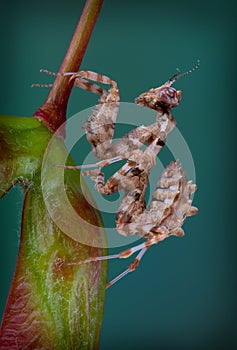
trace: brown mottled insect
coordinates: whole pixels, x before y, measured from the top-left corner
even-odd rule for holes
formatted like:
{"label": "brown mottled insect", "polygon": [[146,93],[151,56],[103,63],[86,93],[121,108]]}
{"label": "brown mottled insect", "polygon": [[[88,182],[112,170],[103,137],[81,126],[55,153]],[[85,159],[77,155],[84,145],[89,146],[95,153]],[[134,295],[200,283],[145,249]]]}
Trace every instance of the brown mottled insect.
{"label": "brown mottled insect", "polygon": [[[168,134],[174,127],[176,123],[171,112],[172,108],[177,106],[181,99],[181,91],[176,89],[172,86],[179,78],[192,72],[199,66],[199,61],[194,68],[184,73],[179,72],[172,76],[168,81],[158,88],[153,88],[142,94],[135,100],[136,104],[150,108],[156,111],[156,121],[148,126],[140,126],[133,130],[116,142],[112,144],[115,124],[119,106],[119,91],[116,82],[103,75],[88,71],[73,73],[67,72],[62,75],[71,75],[74,85],[102,95],[92,114],[88,119],[85,125],[85,130],[88,141],[91,143],[93,152],[100,161],[94,164],[79,166],[72,166],[56,165],[65,168],[78,169],[94,167],[95,169],[84,172],[83,175],[91,176],[91,179],[95,181],[95,187],[99,193],[108,195],[121,190],[125,190],[125,195],[117,212],[116,219],[116,228],[120,234],[127,236],[135,233],[147,240],[145,242],[118,254],[99,257],[93,257],[83,261],[64,263],[64,265],[76,265],[101,260],[117,258],[127,258],[138,250],[139,253],[128,269],[107,284],[110,286],[127,274],[135,270],[144,254],[150,246],[172,235],[183,236],[184,232],[181,228],[186,217],[197,213],[197,208],[192,206],[192,195],[197,187],[187,180],[179,162],[172,162],[167,166],[158,182],[148,210],[144,198],[151,168],[155,166],[157,155],[164,145]],[[125,164],[105,182],[101,168],[123,159],[128,159]],[[107,91],[95,84],[87,81],[87,79],[109,85],[112,87]],[[145,150],[139,149],[147,142]],[[50,74],[54,73],[44,71]]]}
{"label": "brown mottled insect", "polygon": [[[192,194],[196,191],[196,186],[191,181],[187,181],[180,165],[178,162],[171,162],[165,169],[159,181],[158,182],[149,207],[141,212],[137,211],[131,218],[130,216],[127,223],[124,219],[117,226],[118,232],[127,235],[135,233],[146,239],[146,241],[129,249],[125,250],[118,254],[96,257],[92,257],[83,261],[64,263],[64,265],[77,265],[102,260],[120,258],[127,258],[139,250],[139,253],[127,269],[116,277],[111,281],[106,284],[108,288],[123,277],[137,268],[142,257],[150,246],[154,245],[168,237],[173,235],[178,236],[183,236],[184,232],[181,228],[186,218],[197,213],[198,209],[192,205]],[[137,203],[137,193],[140,195],[141,188],[137,188],[128,192],[123,199],[118,214],[119,218],[124,214],[127,218],[130,205],[134,206],[134,203]]]}

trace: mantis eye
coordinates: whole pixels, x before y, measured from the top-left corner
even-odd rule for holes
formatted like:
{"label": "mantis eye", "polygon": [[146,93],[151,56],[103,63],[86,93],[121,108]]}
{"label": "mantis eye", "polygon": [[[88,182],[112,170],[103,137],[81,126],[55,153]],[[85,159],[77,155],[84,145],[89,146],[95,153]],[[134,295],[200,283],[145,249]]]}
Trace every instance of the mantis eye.
{"label": "mantis eye", "polygon": [[175,88],[171,87],[164,87],[162,88],[161,88],[158,94],[158,98],[159,102],[160,105],[169,107],[171,108],[176,106],[179,104],[181,97],[181,91],[177,91]]}
{"label": "mantis eye", "polygon": [[171,88],[168,88],[166,92],[169,97],[171,98],[175,97],[176,91],[174,88],[170,87]]}

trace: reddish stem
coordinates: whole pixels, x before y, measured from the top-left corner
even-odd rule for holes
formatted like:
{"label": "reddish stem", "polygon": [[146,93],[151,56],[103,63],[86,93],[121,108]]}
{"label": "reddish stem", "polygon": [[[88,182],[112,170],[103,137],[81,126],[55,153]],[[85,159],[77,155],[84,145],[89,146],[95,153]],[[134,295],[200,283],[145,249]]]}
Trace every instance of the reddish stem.
{"label": "reddish stem", "polygon": [[[74,72],[78,71],[80,66],[93,29],[101,8],[103,0],[87,0],[84,7],[83,11],[75,31],[68,49],[59,71],[60,73],[67,72]],[[58,74],[44,104],[34,113],[34,117],[39,119],[43,123],[54,133],[60,125],[66,121],[66,111],[68,102],[72,88],[73,83],[69,84],[70,76],[63,77]]]}

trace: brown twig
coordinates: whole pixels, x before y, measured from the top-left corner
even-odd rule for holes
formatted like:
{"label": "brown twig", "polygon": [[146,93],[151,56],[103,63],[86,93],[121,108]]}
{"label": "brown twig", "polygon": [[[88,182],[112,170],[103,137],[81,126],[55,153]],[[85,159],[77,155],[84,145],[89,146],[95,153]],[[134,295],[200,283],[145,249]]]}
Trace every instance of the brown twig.
{"label": "brown twig", "polygon": [[[103,0],[87,0],[81,16],[64,59],[59,70],[60,73],[71,71],[76,72],[79,68],[89,41],[91,35],[102,5]],[[35,112],[33,116],[38,119],[44,124],[53,132],[57,130],[59,126],[63,124],[66,120],[66,110],[73,84],[69,84],[70,76],[63,77],[58,74],[44,104]]]}

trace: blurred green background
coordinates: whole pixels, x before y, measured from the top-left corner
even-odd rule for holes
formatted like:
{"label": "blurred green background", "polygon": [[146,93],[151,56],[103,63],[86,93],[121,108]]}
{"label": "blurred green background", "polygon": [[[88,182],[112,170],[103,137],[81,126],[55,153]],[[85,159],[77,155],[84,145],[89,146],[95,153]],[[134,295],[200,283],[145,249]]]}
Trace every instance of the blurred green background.
{"label": "blurred green background", "polygon": [[[107,291],[101,339],[101,349],[237,349],[236,332],[236,230],[234,224],[235,207],[234,162],[235,103],[236,49],[236,6],[234,1],[142,1],[105,0],[101,13],[95,28],[81,68],[106,74],[118,82],[122,101],[131,102],[140,93],[161,84],[175,72],[175,68],[188,69],[194,65],[197,59],[202,60],[200,69],[188,77],[182,79],[174,85],[183,91],[182,103],[174,112],[178,127],[189,146],[195,162],[198,190],[194,199],[195,205],[199,207],[199,214],[186,222],[184,227],[186,235],[183,239],[171,238],[148,252],[138,270]],[[1,35],[0,73],[1,79],[0,93],[1,105],[0,112],[13,115],[30,116],[44,101],[48,91],[41,89],[30,89],[33,82],[51,82],[50,76],[40,76],[39,69],[44,68],[57,71],[63,58],[85,1],[50,1],[42,0],[37,2],[21,1],[2,2],[0,15]],[[16,186],[0,202],[1,223],[0,248],[0,280],[1,290],[0,307],[3,312],[13,272],[18,248],[21,216],[22,196],[20,189]],[[67,110],[69,116],[96,103],[97,97],[85,91],[74,91]],[[128,261],[114,261],[110,264],[109,279],[120,272],[128,265]]]}

